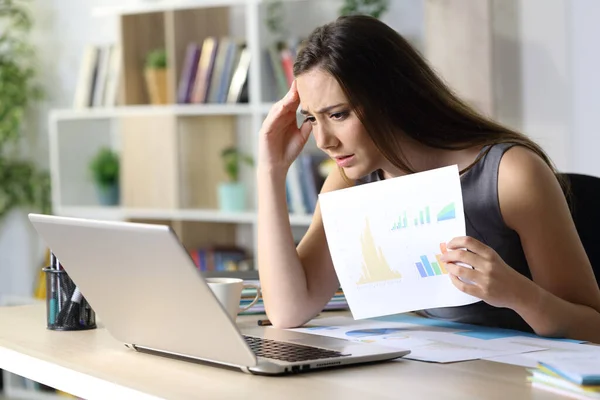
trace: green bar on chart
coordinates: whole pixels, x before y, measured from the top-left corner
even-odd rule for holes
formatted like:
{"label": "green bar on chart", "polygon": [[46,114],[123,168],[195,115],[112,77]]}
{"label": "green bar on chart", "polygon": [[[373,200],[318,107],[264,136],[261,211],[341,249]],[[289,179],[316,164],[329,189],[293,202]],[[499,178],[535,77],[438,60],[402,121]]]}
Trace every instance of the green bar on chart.
{"label": "green bar on chart", "polygon": [[435,273],[435,275],[442,275],[442,272],[439,267],[437,262],[432,262],[431,264],[433,269]]}
{"label": "green bar on chart", "polygon": [[425,210],[426,222],[427,223],[429,224],[430,222],[430,210],[428,205]]}

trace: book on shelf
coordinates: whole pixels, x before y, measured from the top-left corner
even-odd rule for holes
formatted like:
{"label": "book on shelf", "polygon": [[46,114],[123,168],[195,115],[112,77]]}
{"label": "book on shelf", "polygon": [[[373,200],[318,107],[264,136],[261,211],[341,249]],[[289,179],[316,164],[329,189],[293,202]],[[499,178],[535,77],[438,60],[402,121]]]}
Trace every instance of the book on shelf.
{"label": "book on shelf", "polygon": [[250,54],[244,41],[236,38],[228,37],[211,37],[204,38],[201,46],[196,43],[188,44],[178,85],[178,92],[177,101],[181,104],[194,104],[211,103],[215,104],[240,103],[249,101],[244,89],[247,84],[250,59]]}
{"label": "book on shelf", "polygon": [[288,204],[288,208],[291,213],[303,215],[313,213],[315,209],[319,193],[325,180],[327,175],[323,175],[321,166],[323,162],[327,162],[325,154],[301,153],[291,166],[286,177],[286,195]]}
{"label": "book on shelf", "polygon": [[198,64],[201,52],[201,47],[196,43],[191,42],[187,46],[179,83],[177,95],[177,102],[181,104],[190,103],[191,101],[192,91],[198,69]]}
{"label": "book on shelf", "polygon": [[582,399],[600,399],[600,361],[594,356],[586,353],[563,357],[556,357],[552,360],[539,361],[537,369],[529,369],[530,375],[528,379],[534,387],[571,397]]}
{"label": "book on shelf", "polygon": [[249,257],[244,249],[236,246],[218,246],[207,246],[194,249],[189,251],[190,255],[196,266],[201,271],[242,271],[246,269],[248,264],[247,261]]}
{"label": "book on shelf", "polygon": [[280,41],[270,44],[266,50],[266,59],[269,70],[274,79],[274,83],[276,90],[276,100],[285,96],[294,79],[293,66],[297,55],[304,45],[304,42],[295,38],[291,38],[286,41]]}
{"label": "book on shelf", "polygon": [[120,45],[113,43],[107,44],[87,44],[84,48],[80,63],[73,103],[73,108],[80,109],[94,107],[112,107],[117,104],[118,90],[121,77],[121,69],[122,51]]}

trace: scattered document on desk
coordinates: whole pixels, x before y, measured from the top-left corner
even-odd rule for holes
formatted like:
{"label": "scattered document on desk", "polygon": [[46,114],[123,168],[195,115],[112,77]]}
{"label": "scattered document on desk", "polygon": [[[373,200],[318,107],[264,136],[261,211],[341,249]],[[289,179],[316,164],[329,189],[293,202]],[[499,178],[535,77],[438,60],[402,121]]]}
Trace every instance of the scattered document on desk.
{"label": "scattered document on desk", "polygon": [[477,331],[477,327],[463,324],[455,324],[461,329],[425,323],[420,325],[419,321],[428,319],[419,317],[409,318],[399,318],[395,321],[389,321],[378,319],[354,320],[350,317],[330,317],[314,319],[310,324],[291,330],[313,334],[345,339],[365,343],[371,343],[411,350],[404,358],[430,362],[447,363],[531,352],[537,352],[546,349],[538,345],[533,346],[516,342],[512,343],[504,340],[480,338],[466,333]]}
{"label": "scattered document on desk", "polygon": [[535,353],[517,354],[485,358],[486,360],[503,363],[533,368],[537,367],[538,361],[543,360],[555,361],[560,360],[566,357],[572,357],[574,358],[592,356],[600,363],[600,346],[589,345],[577,343],[546,339],[540,339],[524,337],[513,337],[511,338],[497,339],[508,342],[542,347],[544,351],[539,353]]}
{"label": "scattered document on desk", "polygon": [[446,243],[454,238],[466,234],[464,211],[458,167],[455,165],[437,169],[321,194],[319,200],[328,244],[336,272],[354,318],[360,319],[430,308],[466,305],[480,300],[458,290],[453,284],[440,257],[446,250]]}

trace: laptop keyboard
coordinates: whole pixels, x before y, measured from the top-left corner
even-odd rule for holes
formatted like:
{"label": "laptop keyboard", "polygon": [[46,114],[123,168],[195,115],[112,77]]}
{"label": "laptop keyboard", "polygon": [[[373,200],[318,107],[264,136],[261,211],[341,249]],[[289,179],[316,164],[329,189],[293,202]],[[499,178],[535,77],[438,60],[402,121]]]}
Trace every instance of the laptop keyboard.
{"label": "laptop keyboard", "polygon": [[287,362],[296,362],[347,356],[350,354],[344,354],[337,351],[302,345],[249,336],[244,336],[245,339],[252,351],[259,357],[274,359]]}

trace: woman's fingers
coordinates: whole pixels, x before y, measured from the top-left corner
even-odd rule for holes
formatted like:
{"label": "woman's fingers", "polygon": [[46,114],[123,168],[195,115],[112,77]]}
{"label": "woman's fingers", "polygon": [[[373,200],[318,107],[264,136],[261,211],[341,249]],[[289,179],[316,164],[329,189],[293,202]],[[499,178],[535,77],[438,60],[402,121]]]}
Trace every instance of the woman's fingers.
{"label": "woman's fingers", "polygon": [[484,258],[491,256],[490,251],[491,250],[488,246],[473,238],[469,236],[465,236],[461,237],[457,237],[451,240],[447,245],[448,250],[464,248],[468,249],[469,251],[479,255]]}
{"label": "woman's fingers", "polygon": [[291,124],[291,121],[296,121],[296,114],[299,103],[299,97],[296,88],[295,80],[287,93],[283,98],[273,105],[263,123],[266,126],[274,125],[278,120],[284,120],[285,125]]}
{"label": "woman's fingers", "polygon": [[482,260],[480,256],[472,252],[465,250],[460,249],[456,250],[449,250],[441,256],[441,260],[445,262],[461,262],[472,266],[476,268],[478,265],[482,264]]}
{"label": "woman's fingers", "polygon": [[312,131],[312,126],[309,122],[305,120],[299,128],[301,136],[305,142],[306,141],[307,141],[309,136]]}
{"label": "woman's fingers", "polygon": [[445,267],[449,274],[460,278],[467,281],[477,283],[478,273],[477,271],[470,268],[454,264],[455,263],[446,263]]}
{"label": "woman's fingers", "polygon": [[299,103],[299,97],[296,86],[296,81],[294,80],[288,92],[281,101],[284,110],[288,111],[292,111],[295,113],[298,107]]}

